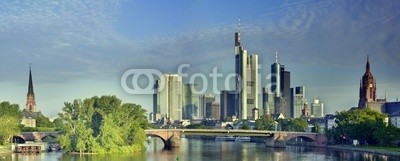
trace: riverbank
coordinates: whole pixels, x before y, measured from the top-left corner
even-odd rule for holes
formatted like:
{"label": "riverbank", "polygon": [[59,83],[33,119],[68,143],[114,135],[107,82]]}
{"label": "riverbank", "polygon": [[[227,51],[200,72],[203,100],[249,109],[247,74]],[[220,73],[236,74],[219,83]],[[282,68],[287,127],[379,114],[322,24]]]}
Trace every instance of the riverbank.
{"label": "riverbank", "polygon": [[0,147],[0,154],[9,154],[14,152],[12,150],[11,151],[9,147],[1,146]]}
{"label": "riverbank", "polygon": [[343,150],[348,150],[360,152],[363,152],[376,154],[387,155],[389,156],[400,157],[400,150],[389,150],[382,148],[381,149],[378,147],[365,147],[361,146],[343,145],[328,145],[327,148]]}

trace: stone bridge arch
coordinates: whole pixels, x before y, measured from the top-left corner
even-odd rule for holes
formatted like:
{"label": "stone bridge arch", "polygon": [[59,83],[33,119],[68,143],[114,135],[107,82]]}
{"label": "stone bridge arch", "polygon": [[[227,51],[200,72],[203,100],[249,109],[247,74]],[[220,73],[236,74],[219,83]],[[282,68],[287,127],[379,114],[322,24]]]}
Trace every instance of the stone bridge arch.
{"label": "stone bridge arch", "polygon": [[181,132],[176,130],[164,129],[166,130],[145,130],[146,136],[149,136],[161,138],[161,139],[164,143],[164,146],[168,148],[174,147],[178,147],[180,146]]}
{"label": "stone bridge arch", "polygon": [[315,143],[314,146],[319,146],[319,147],[328,145],[327,144],[327,139],[325,135],[324,134],[306,133],[298,133],[294,132],[292,133],[288,132],[290,133],[286,133],[285,140],[287,142],[292,139],[297,138],[304,138]]}

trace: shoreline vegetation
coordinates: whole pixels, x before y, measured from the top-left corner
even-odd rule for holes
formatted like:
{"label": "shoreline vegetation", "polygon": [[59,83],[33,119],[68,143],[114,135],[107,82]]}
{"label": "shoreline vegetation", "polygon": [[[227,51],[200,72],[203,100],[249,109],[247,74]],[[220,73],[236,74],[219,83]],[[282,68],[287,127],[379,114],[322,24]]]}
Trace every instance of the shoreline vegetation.
{"label": "shoreline vegetation", "polygon": [[10,150],[10,147],[4,146],[0,146],[0,154],[12,154],[13,152],[14,151]]}
{"label": "shoreline vegetation", "polygon": [[389,147],[368,146],[362,146],[344,145],[329,145],[325,147],[327,148],[341,150],[348,150],[358,152],[372,153],[374,154],[385,155],[389,156],[400,157],[400,148],[394,147],[393,148]]}

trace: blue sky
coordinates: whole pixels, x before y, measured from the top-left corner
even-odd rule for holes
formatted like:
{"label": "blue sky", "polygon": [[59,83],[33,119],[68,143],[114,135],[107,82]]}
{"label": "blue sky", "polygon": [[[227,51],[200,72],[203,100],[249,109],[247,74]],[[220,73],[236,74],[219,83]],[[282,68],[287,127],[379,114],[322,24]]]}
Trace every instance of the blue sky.
{"label": "blue sky", "polygon": [[[149,68],[156,69],[166,73],[175,73],[179,64],[190,64],[187,73],[210,73],[214,67],[225,74],[234,72],[234,35],[240,17],[242,43],[248,51],[259,55],[262,77],[270,72],[270,66],[274,61],[275,50],[279,52],[279,61],[291,72],[292,86],[305,86],[309,102],[315,95],[325,103],[326,112],[331,113],[337,110],[343,110],[357,105],[359,81],[365,70],[366,56],[370,54],[371,68],[377,83],[378,97],[384,97],[386,92],[389,101],[394,101],[400,94],[400,30],[400,1],[364,1],[360,0],[348,1],[237,1],[139,1],[79,0],[57,1],[50,0],[32,1],[6,1],[0,1],[0,101],[8,101],[19,104],[24,109],[28,82],[29,63],[32,63],[34,87],[38,109],[47,115],[54,116],[61,111],[64,102],[79,98],[87,98],[96,95],[116,95],[124,101],[138,103],[148,110],[152,109],[151,96],[127,94],[121,87],[120,80],[123,73],[128,69]],[[219,81],[219,89],[223,89],[222,83]]]}

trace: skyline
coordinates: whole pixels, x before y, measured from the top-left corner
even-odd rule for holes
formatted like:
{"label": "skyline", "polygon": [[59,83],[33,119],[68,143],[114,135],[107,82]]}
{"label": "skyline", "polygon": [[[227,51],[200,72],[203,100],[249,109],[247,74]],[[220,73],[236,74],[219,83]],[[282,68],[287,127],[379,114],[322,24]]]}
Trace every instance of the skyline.
{"label": "skyline", "polygon": [[92,1],[82,2],[78,0],[65,2],[43,1],[17,2],[5,1],[0,2],[0,42],[1,55],[0,100],[19,104],[21,109],[25,108],[28,83],[29,63],[32,63],[32,72],[37,108],[46,115],[53,117],[60,112],[64,102],[69,102],[78,98],[84,99],[97,95],[115,95],[124,101],[140,104],[152,113],[152,96],[129,95],[123,91],[120,84],[121,76],[127,69],[155,68],[165,73],[174,73],[180,64],[191,64],[188,73],[211,73],[213,67],[217,67],[224,73],[234,73],[234,33],[237,29],[237,20],[241,19],[241,42],[250,53],[259,55],[262,76],[269,73],[271,64],[275,62],[275,51],[280,52],[279,61],[291,74],[291,86],[306,86],[308,102],[315,96],[324,102],[327,113],[332,113],[337,110],[344,110],[357,105],[359,82],[365,70],[366,56],[370,55],[371,69],[377,84],[377,98],[383,98],[386,92],[389,101],[394,101],[400,94],[400,62],[400,48],[396,43],[400,38],[400,2],[394,1],[379,2],[363,1],[340,2],[332,1],[317,2],[309,1],[296,2],[266,1],[249,2],[213,1],[177,1],[171,2],[155,1],[151,2],[141,1]]}

